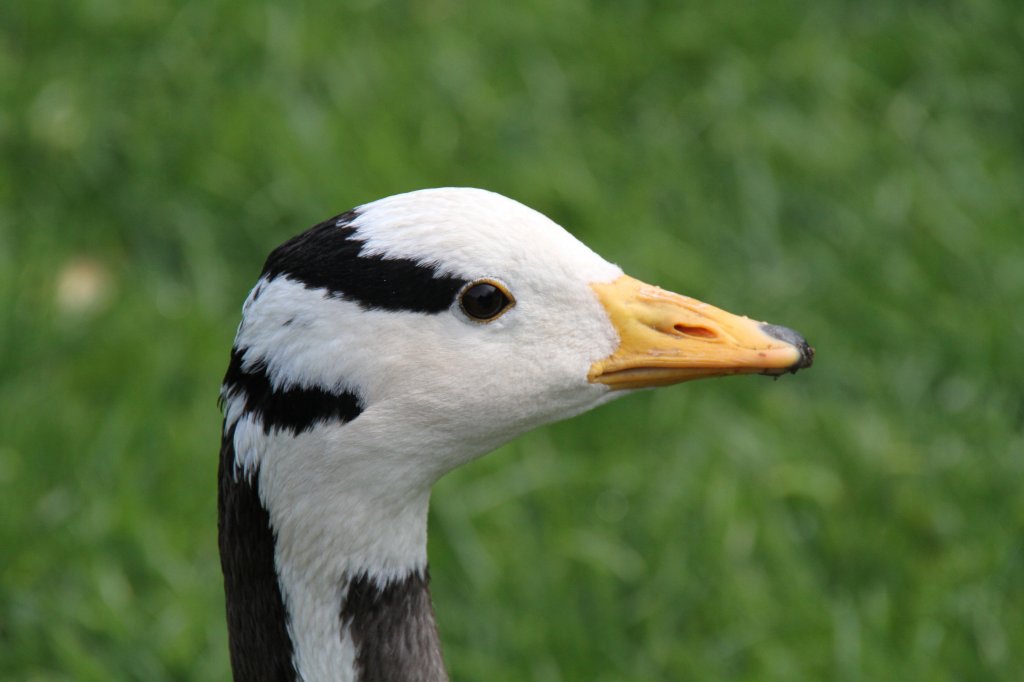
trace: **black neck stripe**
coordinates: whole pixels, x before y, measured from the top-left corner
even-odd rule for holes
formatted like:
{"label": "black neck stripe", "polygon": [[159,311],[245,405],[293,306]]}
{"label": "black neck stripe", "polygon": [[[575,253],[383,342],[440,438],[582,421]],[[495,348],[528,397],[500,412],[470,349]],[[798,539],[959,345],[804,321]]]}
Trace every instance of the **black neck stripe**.
{"label": "black neck stripe", "polygon": [[448,680],[441,653],[440,643],[429,592],[429,575],[427,571],[413,571],[402,579],[390,582],[383,587],[364,573],[350,580],[340,615],[341,627],[349,629],[356,651],[356,674],[359,682],[391,682],[396,681],[439,682]]}
{"label": "black neck stripe", "polygon": [[466,280],[439,273],[436,267],[409,259],[390,258],[380,255],[360,255],[364,242],[356,238],[351,223],[358,215],[354,210],[321,223],[282,244],[269,255],[262,274],[269,280],[282,276],[301,282],[306,288],[327,290],[330,295],[353,301],[367,309],[440,313],[450,308],[458,291],[466,284]]}
{"label": "black neck stripe", "polygon": [[258,475],[254,474],[251,479],[235,476],[234,427],[223,435],[220,453],[218,505],[218,539],[225,590],[230,656],[234,680],[250,682],[294,682],[298,678],[293,661],[293,644],[288,633],[288,615],[284,605],[275,567],[274,550],[275,540],[268,513],[260,499],[258,489]]}
{"label": "black neck stripe", "polygon": [[305,388],[294,387],[284,390],[276,390],[270,382],[265,361],[261,359],[252,364],[249,368],[243,369],[244,348],[233,347],[229,366],[224,379],[222,396],[235,394],[245,398],[244,412],[255,416],[262,420],[264,433],[269,434],[272,429],[286,429],[297,435],[312,428],[316,424],[334,421],[344,423],[355,419],[363,410],[357,395],[344,391],[333,393],[321,387]]}

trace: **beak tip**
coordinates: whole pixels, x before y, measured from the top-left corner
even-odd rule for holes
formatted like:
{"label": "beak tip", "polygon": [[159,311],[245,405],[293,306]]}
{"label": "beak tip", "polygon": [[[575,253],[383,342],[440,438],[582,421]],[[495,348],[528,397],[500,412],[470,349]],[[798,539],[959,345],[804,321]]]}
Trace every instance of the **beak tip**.
{"label": "beak tip", "polygon": [[761,330],[770,337],[789,344],[795,347],[799,354],[798,360],[787,369],[791,373],[795,373],[799,370],[811,367],[814,359],[815,351],[801,334],[792,329],[783,326],[764,323],[760,325]]}

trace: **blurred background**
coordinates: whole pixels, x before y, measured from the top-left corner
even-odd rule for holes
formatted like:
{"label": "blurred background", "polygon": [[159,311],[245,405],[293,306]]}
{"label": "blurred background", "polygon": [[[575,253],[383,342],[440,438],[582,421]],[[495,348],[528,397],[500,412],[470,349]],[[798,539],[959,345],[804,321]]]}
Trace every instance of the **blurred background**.
{"label": "blurred background", "polygon": [[0,15],[0,678],[7,680],[225,680],[229,675],[221,580],[215,540],[215,486],[220,417],[215,401],[243,300],[271,247],[326,217],[382,196],[427,186],[472,185],[499,191],[544,212],[635,276],[804,333],[819,350],[814,370],[776,382],[748,377],[695,383],[629,397],[587,415],[531,434],[444,479],[434,491],[430,551],[437,611],[450,673],[458,680],[1009,680],[1024,670],[1024,112],[1024,12],[1013,0],[707,3],[536,0],[520,3],[412,2],[83,1],[2,3]]}

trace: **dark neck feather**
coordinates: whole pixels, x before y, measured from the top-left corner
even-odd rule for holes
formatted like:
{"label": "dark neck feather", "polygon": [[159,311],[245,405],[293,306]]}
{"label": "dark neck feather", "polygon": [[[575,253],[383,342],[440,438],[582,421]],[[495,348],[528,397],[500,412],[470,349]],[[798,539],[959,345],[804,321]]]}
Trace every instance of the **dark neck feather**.
{"label": "dark neck feather", "polygon": [[238,682],[293,682],[298,679],[293,662],[293,645],[287,630],[288,616],[284,606],[274,561],[274,537],[268,513],[259,497],[257,477],[235,479],[234,428],[223,437],[220,455],[218,509],[219,546],[224,577],[230,655],[234,680]]}
{"label": "dark neck feather", "polygon": [[440,644],[429,591],[429,571],[425,570],[412,572],[403,578],[389,582],[383,587],[364,573],[349,581],[341,614],[342,629],[348,629],[356,649],[356,676],[362,682],[443,682],[448,680],[441,654]]}

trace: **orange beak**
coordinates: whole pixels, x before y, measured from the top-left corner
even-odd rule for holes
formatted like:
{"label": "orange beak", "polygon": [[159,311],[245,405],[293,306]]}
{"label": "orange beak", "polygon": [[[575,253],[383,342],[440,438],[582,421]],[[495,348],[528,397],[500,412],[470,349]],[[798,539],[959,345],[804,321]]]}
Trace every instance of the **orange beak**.
{"label": "orange beak", "polygon": [[634,389],[669,385],[700,378],[751,373],[778,375],[812,366],[814,351],[801,335],[790,329],[759,322],[732,314],[692,298],[669,292],[624,275],[609,284],[591,284],[620,337],[620,345],[611,355],[593,364],[588,375],[590,382],[606,384],[613,389]]}

